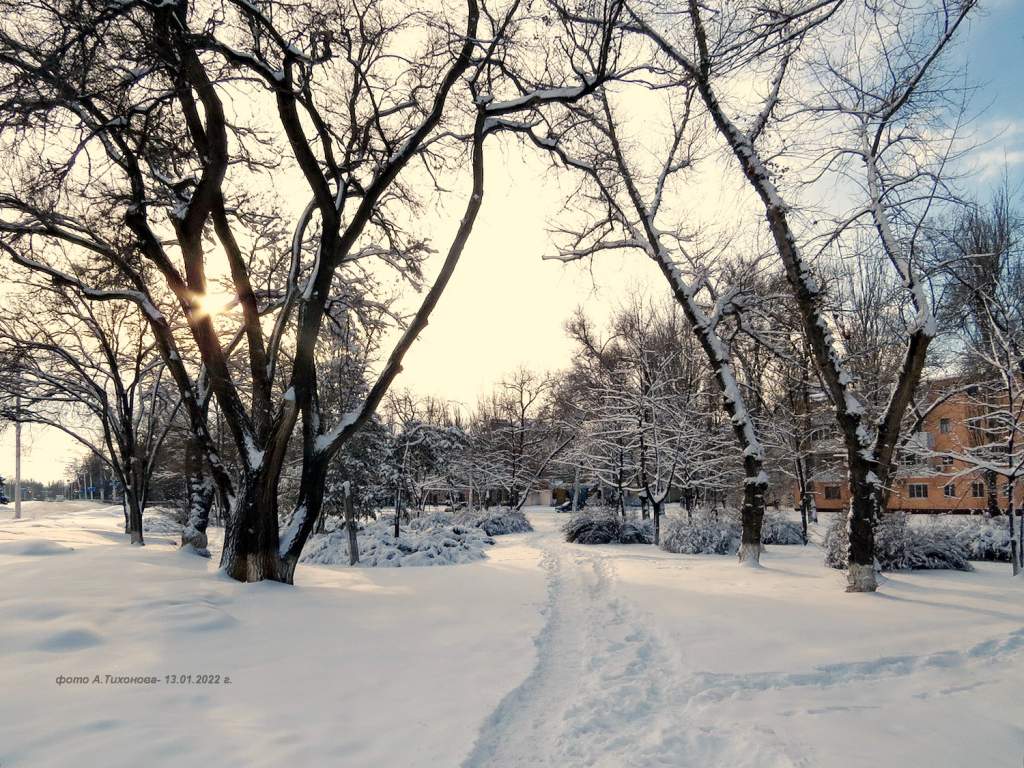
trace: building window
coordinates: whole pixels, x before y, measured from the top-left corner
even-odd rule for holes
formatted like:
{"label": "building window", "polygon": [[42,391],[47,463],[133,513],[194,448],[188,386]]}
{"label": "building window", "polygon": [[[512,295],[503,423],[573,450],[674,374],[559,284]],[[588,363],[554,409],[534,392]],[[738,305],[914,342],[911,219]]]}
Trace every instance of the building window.
{"label": "building window", "polygon": [[942,418],[939,423],[940,433],[946,434],[950,433],[951,429],[951,422],[949,418]]}
{"label": "building window", "polygon": [[825,499],[830,500],[839,500],[841,497],[841,488],[837,485],[829,485],[825,487]]}
{"label": "building window", "polygon": [[916,454],[907,452],[902,455],[902,463],[907,466],[912,466],[918,464],[918,458]]}
{"label": "building window", "polygon": [[954,483],[944,485],[943,492],[945,497],[955,497],[956,493],[956,488]]}
{"label": "building window", "polygon": [[973,481],[971,488],[971,493],[972,497],[977,498],[981,498],[985,497],[986,493],[985,483],[978,481]]}
{"label": "building window", "polygon": [[909,491],[909,498],[928,498],[928,486],[924,483],[912,483],[908,485]]}
{"label": "building window", "polygon": [[944,472],[952,471],[954,461],[953,457],[948,456],[944,456],[942,459],[942,466]]}

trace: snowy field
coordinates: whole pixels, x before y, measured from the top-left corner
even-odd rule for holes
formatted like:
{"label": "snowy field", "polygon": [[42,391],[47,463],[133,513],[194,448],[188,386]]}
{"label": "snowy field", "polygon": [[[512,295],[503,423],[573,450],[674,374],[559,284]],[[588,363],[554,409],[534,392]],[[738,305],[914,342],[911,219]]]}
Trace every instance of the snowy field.
{"label": "snowy field", "polygon": [[[562,543],[556,527],[566,518],[541,509],[530,512],[537,532],[499,537],[485,560],[453,567],[384,569],[300,565],[296,587],[236,584],[216,574],[215,563],[176,551],[173,534],[152,533],[144,550],[123,543],[120,508],[28,503],[25,520],[12,521],[10,507],[0,509],[0,766],[20,766],[517,766],[804,766],[818,768],[837,766],[1022,766],[1024,748],[1024,579],[1009,578],[1007,565],[978,563],[976,573],[930,572],[891,575],[876,595],[846,595],[843,574],[823,568],[817,547],[770,547],[759,571],[737,567],[731,558],[671,555],[642,545],[589,547]],[[93,676],[154,676],[160,683],[91,683]],[[58,685],[57,677],[87,677],[91,682]],[[192,683],[166,683],[167,675],[192,675]],[[221,675],[220,683],[198,683],[200,675]]]}

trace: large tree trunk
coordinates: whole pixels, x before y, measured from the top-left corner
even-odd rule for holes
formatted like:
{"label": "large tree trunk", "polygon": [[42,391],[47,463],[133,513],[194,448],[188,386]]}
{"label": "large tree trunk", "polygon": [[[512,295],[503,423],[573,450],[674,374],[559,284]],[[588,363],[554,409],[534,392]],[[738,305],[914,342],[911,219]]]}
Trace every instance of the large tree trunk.
{"label": "large tree trunk", "polygon": [[198,554],[209,557],[207,529],[211,510],[214,501],[215,489],[211,478],[205,470],[202,450],[195,438],[190,437],[186,444],[185,463],[187,491],[188,518],[182,532],[181,547],[190,547]]}
{"label": "large tree trunk", "polygon": [[849,451],[850,461],[849,477],[851,498],[848,520],[849,541],[848,546],[848,592],[873,592],[878,588],[875,575],[874,532],[880,509],[879,488],[877,483],[872,481],[872,469],[870,464],[853,451]]}
{"label": "large tree trunk", "polygon": [[267,481],[265,470],[259,469],[243,473],[239,480],[235,502],[225,529],[225,539],[220,564],[225,573],[233,579],[244,582],[253,582],[267,580],[291,583],[291,572],[284,567],[279,552],[279,534],[276,483]]}
{"label": "large tree trunk", "polygon": [[738,559],[741,565],[758,566],[760,555],[763,549],[762,540],[762,531],[767,481],[762,470],[762,464],[758,459],[748,456],[744,461],[746,473],[741,519],[742,526],[740,547],[738,553]]}
{"label": "large tree trunk", "polygon": [[126,488],[124,495],[124,505],[127,521],[127,533],[129,534],[131,543],[142,546],[144,543],[144,538],[142,524],[142,508],[140,499],[137,491],[133,488]]}

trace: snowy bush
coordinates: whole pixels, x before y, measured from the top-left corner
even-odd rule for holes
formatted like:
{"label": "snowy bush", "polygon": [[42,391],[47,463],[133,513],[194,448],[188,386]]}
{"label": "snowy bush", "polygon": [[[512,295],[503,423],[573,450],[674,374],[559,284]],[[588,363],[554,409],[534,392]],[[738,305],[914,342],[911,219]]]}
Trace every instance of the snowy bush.
{"label": "snowy bush", "polygon": [[766,510],[762,525],[762,543],[774,545],[800,545],[804,543],[801,523],[789,518],[780,511]]}
{"label": "snowy bush", "polygon": [[739,517],[736,511],[697,509],[690,515],[674,515],[664,518],[661,540],[661,548],[669,552],[684,554],[717,554],[722,555],[735,553],[738,549],[741,535],[741,526]]}
{"label": "snowy bush", "polygon": [[617,511],[606,507],[588,507],[573,514],[563,527],[566,541],[571,543],[590,544],[607,544],[611,543],[632,544],[636,543],[649,544],[653,542],[653,522],[649,520],[643,521],[622,520]]}
{"label": "snowy bush", "polygon": [[179,515],[174,508],[160,507],[147,507],[143,514],[143,533],[179,535],[181,532],[183,525]]}
{"label": "snowy bush", "polygon": [[1011,537],[1005,517],[993,519],[974,517],[947,517],[933,524],[947,528],[952,536],[966,549],[968,560],[1002,562],[1010,562],[1011,552]]}
{"label": "snowy bush", "polygon": [[623,521],[620,527],[619,534],[618,543],[625,544],[651,544],[654,540],[654,523],[652,519],[646,520],[629,520]]}
{"label": "snowy bush", "polygon": [[[904,513],[887,513],[882,516],[875,530],[875,555],[880,569],[884,571],[919,569],[944,569],[968,571],[972,569],[968,561],[969,549],[958,539],[951,527],[938,525],[908,525],[909,515]],[[836,514],[826,532],[825,539],[826,565],[838,569],[845,569],[847,565],[847,519],[845,514]]]}
{"label": "snowy bush", "polygon": [[[662,546],[667,551],[684,554],[733,554],[738,551],[741,539],[742,525],[738,510],[714,510],[697,508],[690,515],[674,515],[665,519]],[[766,510],[763,518],[762,529],[762,543],[774,545],[794,545],[803,544],[802,528],[799,522],[790,519],[778,511]]]}
{"label": "snowy bush", "polygon": [[[435,513],[412,519],[401,527],[399,538],[394,537],[393,518],[370,522],[358,529],[357,536],[360,558],[359,565],[365,567],[400,567],[450,565],[470,562],[484,558],[486,546],[494,544],[494,540],[479,528],[453,522],[450,516],[444,513]],[[348,532],[343,524],[328,534],[311,537],[301,558],[301,562],[327,564],[349,564]]]}
{"label": "snowy bush", "polygon": [[475,510],[462,512],[454,518],[461,524],[482,529],[488,536],[495,536],[508,534],[530,532],[534,530],[526,516],[522,511],[508,508],[493,508],[488,510]]}

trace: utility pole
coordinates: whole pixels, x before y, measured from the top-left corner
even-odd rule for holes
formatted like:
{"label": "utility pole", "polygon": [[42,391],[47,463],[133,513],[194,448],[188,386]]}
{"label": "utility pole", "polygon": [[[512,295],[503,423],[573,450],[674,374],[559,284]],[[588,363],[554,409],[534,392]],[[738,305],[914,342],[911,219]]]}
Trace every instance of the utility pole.
{"label": "utility pole", "polygon": [[22,424],[20,417],[20,372],[19,375],[19,389],[16,393],[15,408],[15,474],[14,499],[14,519],[21,519],[22,490],[21,485],[21,446]]}

